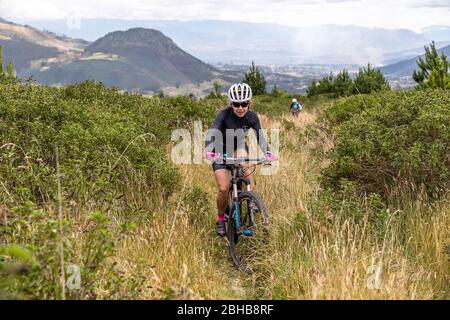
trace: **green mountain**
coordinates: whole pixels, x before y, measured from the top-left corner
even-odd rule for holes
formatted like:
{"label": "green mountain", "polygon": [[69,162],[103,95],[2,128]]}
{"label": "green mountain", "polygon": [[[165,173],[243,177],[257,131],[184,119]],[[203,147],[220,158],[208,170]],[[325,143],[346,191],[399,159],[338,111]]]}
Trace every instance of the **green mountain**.
{"label": "green mountain", "polygon": [[89,43],[83,40],[78,40],[65,37],[60,37],[53,33],[45,31],[40,31],[31,27],[15,24],[0,18],[0,44],[3,48],[3,61],[5,65],[11,59],[15,66],[16,70],[20,72],[22,69],[30,67],[33,62],[42,61],[46,61],[50,59],[55,59],[61,55],[78,53],[82,52]]}
{"label": "green mountain", "polygon": [[88,79],[94,79],[102,82],[107,86],[114,86],[125,90],[156,91],[165,86],[178,86],[193,83],[200,83],[211,80],[219,73],[216,69],[192,56],[178,47],[172,40],[156,30],[140,28],[134,28],[126,31],[118,31],[110,33],[86,47],[82,54],[32,68],[28,68],[19,72],[22,79],[32,75],[39,83],[64,85]]}
{"label": "green mountain", "polygon": [[[261,64],[275,64],[279,65],[294,64],[355,64],[366,65],[368,61],[375,65],[383,63],[385,54],[421,47],[433,40],[420,33],[404,29],[393,29],[369,28],[347,25],[288,26],[275,23],[256,23],[237,21],[203,20],[191,21],[163,20],[132,20],[97,18],[92,19],[85,18],[83,22],[83,27],[78,29],[68,28],[66,19],[54,20],[27,21],[36,28],[44,28],[77,38],[81,38],[93,41],[105,34],[112,31],[129,29],[135,27],[143,27],[159,30],[172,39],[180,46],[195,56],[209,63],[232,63],[249,65],[253,60]],[[244,43],[245,50],[241,49]]]}
{"label": "green mountain", "polygon": [[155,91],[165,87],[177,87],[189,84],[198,84],[220,78],[227,82],[229,76],[194,57],[178,47],[173,41],[162,33],[153,29],[135,28],[125,31],[112,32],[92,43],[85,41],[57,35],[51,32],[38,30],[27,25],[19,25],[0,18],[0,44],[3,48],[3,60],[5,65],[12,60],[19,77],[25,80],[31,76],[39,83],[51,85],[65,85],[91,79],[103,82],[107,86],[114,86],[124,90],[137,90],[142,92]]}

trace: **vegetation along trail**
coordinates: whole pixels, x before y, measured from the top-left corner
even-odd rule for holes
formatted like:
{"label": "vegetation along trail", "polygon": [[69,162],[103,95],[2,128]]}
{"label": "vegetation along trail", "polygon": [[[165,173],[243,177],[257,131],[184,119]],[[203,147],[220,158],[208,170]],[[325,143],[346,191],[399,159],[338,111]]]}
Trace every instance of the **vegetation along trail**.
{"label": "vegetation along trail", "polygon": [[[130,252],[135,260],[143,260],[154,266],[150,271],[150,283],[158,283],[159,289],[148,291],[145,297],[193,298],[270,299],[424,299],[447,296],[448,268],[442,246],[448,239],[448,202],[430,207],[420,198],[403,212],[398,211],[407,227],[396,225],[395,219],[382,221],[383,237],[373,229],[374,207],[381,205],[369,197],[344,200],[335,209],[324,198],[319,182],[321,169],[329,164],[323,153],[333,147],[332,137],[317,127],[318,113],[330,103],[324,102],[302,113],[298,119],[293,119],[288,113],[281,112],[277,117],[261,115],[263,128],[281,128],[280,167],[276,176],[256,176],[256,189],[269,209],[271,224],[270,244],[261,250],[262,257],[253,273],[247,274],[234,270],[227,251],[226,240],[217,238],[214,232],[215,185],[210,165],[185,165],[180,167],[183,178],[182,188],[173,195],[169,206],[161,204],[165,209],[157,214],[160,218],[143,230],[141,237],[122,247],[123,258],[117,261],[129,261]],[[358,220],[344,212],[360,210]],[[287,98],[269,102],[280,104]],[[265,106],[263,101],[259,107],[264,110]],[[405,231],[409,237],[404,241]]]}
{"label": "vegetation along trail", "polygon": [[[141,236],[133,239],[122,247],[118,264],[124,263],[123,269],[128,269],[125,261],[136,260],[145,261],[155,268],[149,269],[150,283],[158,283],[157,289],[148,291],[148,298],[167,294],[179,298],[230,298],[234,299],[261,298],[265,296],[261,291],[261,287],[266,285],[261,278],[264,274],[264,270],[248,275],[234,269],[228,253],[226,240],[215,236],[215,202],[216,187],[210,164],[202,165],[184,165],[180,166],[183,179],[182,186],[171,198],[169,206],[163,205],[167,211],[155,214],[161,217],[142,231]],[[318,173],[305,139],[305,145],[296,145],[297,134],[302,134],[306,125],[314,122],[316,115],[315,111],[305,113],[299,118],[292,121],[288,115],[276,121],[264,115],[260,118],[265,128],[277,128],[282,130],[284,143],[296,149],[291,150],[283,146],[278,174],[274,176],[256,176],[256,191],[261,195],[270,211],[272,223],[275,228],[292,224],[296,213],[304,211],[307,193],[315,188],[314,176]],[[271,253],[266,250],[277,250],[275,243],[273,248],[267,248],[260,253],[269,259]],[[286,132],[282,127],[282,120],[294,128]],[[274,233],[273,240],[278,241]],[[134,259],[129,259],[131,253]]]}
{"label": "vegetation along trail", "polygon": [[[309,98],[281,93],[256,96],[254,105],[262,120],[263,128],[280,128],[280,157],[278,174],[270,176],[256,176],[256,189],[268,208],[271,222],[269,241],[260,251],[261,256],[251,273],[241,273],[232,266],[225,241],[215,235],[215,184],[210,164],[174,166],[169,160],[172,129],[193,127],[193,121],[200,120],[207,126],[226,101],[220,98],[194,100],[189,97],[143,97],[137,94],[122,93],[91,81],[60,88],[23,84],[8,80],[0,84],[0,202],[1,260],[0,296],[9,298],[146,299],[449,299],[449,264],[446,245],[450,243],[450,206],[446,187],[448,183],[448,112],[450,94],[437,90],[425,94],[386,92],[335,99],[324,96]],[[298,119],[293,119],[287,110],[293,97],[300,99],[304,108]],[[64,254],[67,291],[61,291],[61,250]],[[416,109],[431,102],[434,108]],[[80,283],[73,276],[80,269]],[[407,173],[392,177],[391,171]]]}

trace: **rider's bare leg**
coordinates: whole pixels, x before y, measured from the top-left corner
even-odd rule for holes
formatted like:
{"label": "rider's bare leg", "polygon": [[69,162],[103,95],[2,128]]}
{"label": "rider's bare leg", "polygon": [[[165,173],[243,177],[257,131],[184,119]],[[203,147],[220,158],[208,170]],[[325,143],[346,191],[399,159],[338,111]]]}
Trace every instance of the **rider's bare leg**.
{"label": "rider's bare leg", "polygon": [[[218,190],[217,197],[217,201],[218,220],[220,221],[224,219],[224,213],[225,213],[228,201],[228,193],[230,185],[230,171],[226,169],[215,170],[215,178]],[[237,150],[234,154],[235,157],[247,157],[248,155],[245,150]],[[253,185],[253,179],[252,175],[248,176],[250,180],[251,185]]]}
{"label": "rider's bare leg", "polygon": [[227,205],[228,200],[228,196],[230,177],[230,172],[226,169],[215,170],[215,177],[218,190],[217,196],[217,200],[218,218],[219,221],[224,220],[224,215]]}

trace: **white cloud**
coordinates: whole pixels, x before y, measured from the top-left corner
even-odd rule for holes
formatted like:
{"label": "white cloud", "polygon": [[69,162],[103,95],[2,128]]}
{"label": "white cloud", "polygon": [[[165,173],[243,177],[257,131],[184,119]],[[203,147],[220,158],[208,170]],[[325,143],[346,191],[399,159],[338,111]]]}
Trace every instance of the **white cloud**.
{"label": "white cloud", "polygon": [[325,24],[356,25],[370,27],[399,28],[406,28],[417,30],[430,25],[448,25],[450,20],[450,0],[399,0],[395,1],[379,0],[307,0],[303,1],[287,0],[276,1],[266,0],[231,0],[227,1],[219,0],[193,0],[188,2],[179,0],[165,0],[161,1],[149,0],[79,0],[75,1],[47,0],[34,1],[30,0],[0,0],[0,17],[20,22],[34,20],[65,19],[69,18],[74,14],[83,18],[157,19],[170,20],[233,20],[255,22],[272,22],[289,25],[303,26]]}
{"label": "white cloud", "polygon": [[425,7],[430,8],[445,8],[449,9],[450,7],[450,0],[409,0],[407,1],[403,1],[405,4],[411,7],[421,8]]}

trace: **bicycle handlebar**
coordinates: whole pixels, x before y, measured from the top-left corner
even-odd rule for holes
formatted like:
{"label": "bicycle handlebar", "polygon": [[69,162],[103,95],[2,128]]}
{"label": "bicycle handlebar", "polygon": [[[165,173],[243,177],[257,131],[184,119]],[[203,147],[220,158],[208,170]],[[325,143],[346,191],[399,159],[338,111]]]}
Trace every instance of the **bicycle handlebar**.
{"label": "bicycle handlebar", "polygon": [[220,158],[226,163],[230,162],[234,163],[251,162],[257,162],[257,164],[270,163],[271,161],[266,159],[265,157],[257,158],[239,157],[233,157],[221,156]]}

